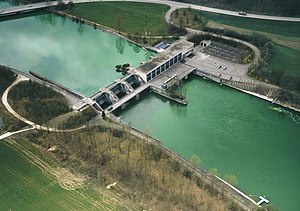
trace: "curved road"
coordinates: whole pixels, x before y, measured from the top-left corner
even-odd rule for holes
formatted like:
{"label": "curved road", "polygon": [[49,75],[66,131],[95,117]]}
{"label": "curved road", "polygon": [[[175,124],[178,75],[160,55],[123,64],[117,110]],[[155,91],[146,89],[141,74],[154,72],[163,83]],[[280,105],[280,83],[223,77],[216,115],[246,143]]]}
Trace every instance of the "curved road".
{"label": "curved road", "polygon": [[54,132],[71,132],[85,128],[85,126],[80,127],[78,128],[62,130],[60,129],[48,127],[36,124],[33,122],[23,117],[13,110],[9,104],[7,98],[9,92],[12,88],[14,86],[20,82],[22,81],[29,80],[29,79],[23,76],[19,75],[15,82],[10,85],[5,91],[2,96],[2,102],[3,104],[10,113],[18,119],[31,126],[33,126],[31,128],[18,131],[14,132],[9,132],[0,136],[1,138],[0,140],[9,136],[17,133],[26,131],[32,129],[36,129]]}
{"label": "curved road", "polygon": [[[300,18],[291,17],[273,16],[254,14],[249,13],[245,16],[243,16],[239,15],[237,11],[233,11],[214,8],[184,3],[171,1],[169,0],[121,0],[124,1],[140,2],[149,3],[153,3],[169,5],[172,9],[184,8],[188,8],[189,7],[197,10],[215,13],[241,17],[246,18],[251,18],[269,20],[287,21],[294,22],[300,22]],[[20,6],[16,7],[8,8],[1,10],[0,11],[0,15],[4,15],[8,13],[23,11],[28,10],[33,10],[35,9],[48,7],[51,5],[55,5],[59,2],[56,1],[52,1],[54,2],[45,2],[27,5]],[[115,0],[73,0],[74,3],[80,3],[110,1],[117,1]],[[68,0],[63,0],[63,2],[67,3],[71,2]]]}

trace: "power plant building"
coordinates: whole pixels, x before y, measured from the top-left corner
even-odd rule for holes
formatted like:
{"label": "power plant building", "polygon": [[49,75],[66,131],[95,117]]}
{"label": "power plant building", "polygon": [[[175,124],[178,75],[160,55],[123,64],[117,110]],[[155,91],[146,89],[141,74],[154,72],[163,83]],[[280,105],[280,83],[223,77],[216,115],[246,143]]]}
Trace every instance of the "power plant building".
{"label": "power plant building", "polygon": [[142,65],[135,69],[135,73],[139,75],[145,82],[149,82],[174,65],[179,62],[192,53],[194,47],[193,43],[186,40],[182,40],[174,43],[164,51],[162,53],[158,54],[146,63]]}

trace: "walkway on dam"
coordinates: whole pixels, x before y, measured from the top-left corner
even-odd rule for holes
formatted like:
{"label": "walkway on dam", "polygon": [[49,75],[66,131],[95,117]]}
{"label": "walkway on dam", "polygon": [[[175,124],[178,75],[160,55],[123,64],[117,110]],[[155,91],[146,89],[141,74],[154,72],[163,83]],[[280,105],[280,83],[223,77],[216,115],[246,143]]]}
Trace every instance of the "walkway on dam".
{"label": "walkway on dam", "polygon": [[150,87],[150,86],[147,82],[136,89],[132,92],[126,95],[114,104],[109,107],[108,107],[107,111],[112,112],[119,108],[120,107],[125,108],[129,100],[133,99],[135,96],[138,100],[139,96],[140,92],[141,93]]}

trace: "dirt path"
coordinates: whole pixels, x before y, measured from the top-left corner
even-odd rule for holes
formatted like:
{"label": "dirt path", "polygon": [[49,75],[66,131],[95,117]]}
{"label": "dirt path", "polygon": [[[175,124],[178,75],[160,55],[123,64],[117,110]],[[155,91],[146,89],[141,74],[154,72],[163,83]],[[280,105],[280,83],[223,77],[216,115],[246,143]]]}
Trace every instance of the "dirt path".
{"label": "dirt path", "polygon": [[[5,91],[2,96],[2,102],[6,109],[14,116],[18,119],[31,126],[33,127],[31,129],[35,129],[48,131],[53,132],[71,132],[75,131],[80,130],[86,127],[85,125],[77,128],[71,129],[67,129],[63,130],[53,127],[48,127],[37,124],[25,118],[13,110],[11,106],[9,105],[8,100],[8,94],[11,89],[20,82],[29,80],[30,79],[22,75],[18,74],[18,76],[14,83],[11,84]],[[22,130],[13,132],[9,132],[0,136],[0,140],[8,137],[15,134],[29,130],[29,129],[24,129],[26,130]]]}

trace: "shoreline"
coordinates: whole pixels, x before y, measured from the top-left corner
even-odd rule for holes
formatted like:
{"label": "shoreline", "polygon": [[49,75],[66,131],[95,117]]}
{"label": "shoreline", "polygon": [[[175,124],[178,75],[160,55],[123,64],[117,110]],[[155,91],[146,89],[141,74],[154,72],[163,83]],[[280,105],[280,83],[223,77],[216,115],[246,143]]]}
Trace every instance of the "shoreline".
{"label": "shoreline", "polygon": [[254,92],[249,91],[240,89],[238,88],[234,88],[242,92],[256,97],[272,103],[273,104],[281,106],[285,108],[291,109],[292,110],[296,112],[300,112],[300,109],[298,108],[292,107],[292,106],[288,104],[284,104],[280,102],[277,102],[275,98],[275,100],[271,98],[264,95],[259,94]]}

